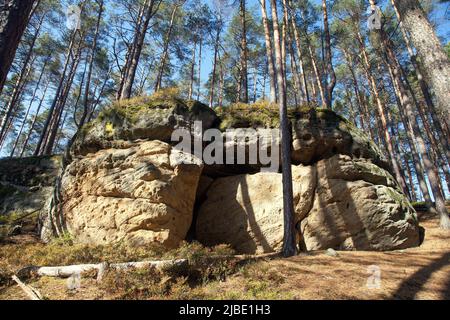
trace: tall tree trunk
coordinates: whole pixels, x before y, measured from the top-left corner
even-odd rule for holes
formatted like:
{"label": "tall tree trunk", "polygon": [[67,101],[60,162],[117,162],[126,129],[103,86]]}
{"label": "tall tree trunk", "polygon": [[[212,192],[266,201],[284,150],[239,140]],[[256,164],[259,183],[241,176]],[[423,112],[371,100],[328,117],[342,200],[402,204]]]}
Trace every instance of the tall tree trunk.
{"label": "tall tree trunk", "polygon": [[322,0],[323,20],[324,26],[325,48],[325,57],[326,71],[324,76],[326,84],[326,88],[325,95],[326,105],[328,109],[332,109],[333,92],[336,84],[336,75],[334,71],[332,59],[331,43],[331,39],[329,30],[328,19],[328,12],[327,7],[326,0]]}
{"label": "tall tree trunk", "polygon": [[197,101],[201,100],[200,99],[201,87],[201,74],[202,56],[203,42],[201,38],[200,39],[199,43],[199,47],[198,66],[198,70],[197,89]]}
{"label": "tall tree trunk", "polygon": [[367,54],[361,34],[358,29],[357,36],[361,53],[363,57],[364,68],[368,82],[369,82],[374,99],[375,99],[378,110],[378,115],[380,119],[381,125],[382,135],[384,137],[389,158],[390,158],[395,177],[399,184],[403,179],[398,162],[398,160],[395,155],[392,140],[391,134],[389,133],[388,126],[386,118],[386,108],[379,94],[376,82],[371,72],[371,63]]}
{"label": "tall tree trunk", "polygon": [[[95,56],[97,48],[98,37],[100,32],[100,26],[102,17],[104,10],[104,0],[100,0],[99,5],[98,15],[97,19],[96,28],[94,35],[93,43],[91,49],[91,53],[89,57],[89,68],[87,73],[87,77],[85,87],[84,100],[83,113],[79,123],[79,127],[83,126],[86,120],[87,115],[89,111],[89,95],[91,83],[93,68],[95,60]],[[84,81],[84,73],[83,75],[83,83]]]}
{"label": "tall tree trunk", "polygon": [[33,51],[37,40],[41,30],[45,15],[43,14],[39,21],[32,39],[28,50],[24,60],[22,70],[17,80],[16,85],[13,90],[12,97],[9,104],[6,109],[6,113],[1,122],[0,127],[1,128],[0,133],[0,140],[4,136],[6,128],[5,124],[9,122],[13,112],[15,105],[16,107],[17,98],[20,93],[20,86],[22,86],[23,82],[27,75],[30,71],[29,66],[30,61],[33,55]]}
{"label": "tall tree trunk", "polygon": [[[127,52],[125,58],[125,63],[121,69],[118,61],[117,64],[121,72],[120,84],[117,91],[116,98],[117,100],[121,100],[124,87],[126,81],[129,74],[130,67],[132,58],[134,54],[136,48],[135,44],[137,43],[138,34],[141,27],[144,16],[145,11],[148,0],[144,0],[146,1],[139,7],[139,9],[135,25],[134,26],[134,35],[132,43],[129,46],[127,43]],[[117,54],[116,57],[117,60]]]}
{"label": "tall tree trunk", "polygon": [[307,37],[307,44],[310,57],[313,68],[314,74],[319,92],[322,105],[325,109],[327,107],[326,102],[325,92],[322,84],[321,77],[318,67],[316,58],[308,36]]}
{"label": "tall tree trunk", "polygon": [[281,132],[282,162],[283,199],[284,211],[284,232],[283,255],[286,257],[294,256],[297,252],[296,243],[293,198],[292,171],[291,162],[291,131],[287,113],[286,86],[283,65],[282,52],[277,10],[276,0],[271,0],[274,41],[277,76],[277,81],[279,93],[280,119]]}
{"label": "tall tree trunk", "polygon": [[35,0],[4,0],[0,5],[0,94],[2,93],[4,84],[6,80],[9,70],[14,58],[18,45],[27,25]]}
{"label": "tall tree trunk", "polygon": [[370,118],[367,118],[371,115],[369,114],[367,105],[361,95],[355,71],[351,61],[352,61],[350,56],[347,50],[342,49],[345,59],[348,68],[352,77],[353,87],[355,95],[357,99],[358,105],[358,111],[360,115],[361,128],[367,132],[368,132],[371,138],[374,136],[370,124]]}
{"label": "tall tree trunk", "polygon": [[432,26],[428,20],[426,14],[423,10],[418,0],[393,0],[394,6],[398,12],[402,25],[406,31],[410,34],[410,39],[417,51],[417,55],[423,66],[423,70],[430,86],[434,92],[438,109],[443,115],[443,119],[449,127],[450,116],[448,104],[450,100],[450,61],[441,44]]}
{"label": "tall tree trunk", "polygon": [[242,29],[241,40],[241,46],[240,50],[241,50],[240,62],[241,68],[240,67],[241,76],[240,76],[242,84],[241,85],[241,93],[240,98],[241,97],[240,101],[245,103],[249,103],[248,86],[248,59],[247,36],[247,32],[246,9],[246,0],[240,0],[240,16]]}
{"label": "tall tree trunk", "polygon": [[[429,88],[429,87],[425,80],[424,73],[421,66],[417,61],[417,57],[413,50],[411,42],[401,20],[399,11],[398,11],[395,0],[391,0],[395,12],[399,22],[399,27],[401,31],[407,50],[412,65],[413,65],[419,84],[430,114],[440,134],[440,139],[442,146],[446,146],[449,153],[450,149],[448,139],[445,139],[445,135],[441,123],[441,119],[438,118]],[[450,136],[450,132],[447,131],[446,134]]]}
{"label": "tall tree trunk", "polygon": [[89,108],[89,95],[92,75],[96,52],[97,48],[97,44],[98,36],[100,31],[100,27],[102,16],[104,9],[104,0],[100,0],[99,4],[99,8],[95,32],[92,46],[91,51],[89,58],[89,69],[87,75],[86,83],[85,88],[84,99],[83,112],[79,123],[79,127],[83,126],[86,120],[88,114]]}
{"label": "tall tree trunk", "polygon": [[24,128],[28,118],[28,116],[31,110],[31,108],[36,97],[38,89],[39,89],[43,75],[48,64],[50,57],[47,57],[44,62],[43,66],[39,74],[39,77],[34,90],[25,115],[22,121],[22,123],[14,144],[9,157],[13,157],[18,145]]}
{"label": "tall tree trunk", "polygon": [[[3,117],[1,125],[0,138],[2,142],[6,140],[8,133],[13,126],[12,125],[14,122],[17,115],[17,109],[20,105],[26,87],[29,81],[29,77],[31,73],[35,59],[35,57],[24,71],[23,69],[20,75],[13,90],[13,94],[8,103],[7,114]],[[2,148],[0,146],[0,151]]]}
{"label": "tall tree trunk", "polygon": [[265,38],[265,42],[267,59],[269,76],[270,92],[270,102],[277,102],[276,73],[275,69],[273,49],[270,30],[269,23],[266,6],[266,0],[260,0],[264,32]]}
{"label": "tall tree trunk", "polygon": [[27,135],[23,144],[20,154],[20,158],[22,158],[25,152],[32,134],[35,128],[36,123],[42,106],[50,83],[50,80],[48,80],[43,91],[43,93],[38,105]]}
{"label": "tall tree trunk", "polygon": [[134,44],[133,45],[133,53],[130,58],[130,62],[127,74],[120,97],[120,99],[129,99],[132,94],[132,90],[136,74],[137,69],[139,62],[150,20],[155,13],[153,9],[156,0],[146,0],[145,5],[144,3],[145,16],[143,20],[142,26],[138,29]]}
{"label": "tall tree trunk", "polygon": [[162,79],[164,72],[165,67],[167,58],[168,58],[168,51],[169,45],[171,38],[173,27],[176,15],[176,13],[180,4],[176,3],[172,11],[168,30],[165,39],[163,52],[161,56],[161,59],[156,79],[155,88],[155,92],[159,91],[161,89],[162,83]]}
{"label": "tall tree trunk", "polygon": [[213,66],[211,83],[210,88],[209,107],[212,108],[214,99],[216,81],[217,65],[218,54],[219,48],[220,35],[222,26],[221,25],[217,27],[215,40],[214,45],[214,55]]}
{"label": "tall tree trunk", "polygon": [[190,76],[189,91],[188,96],[188,100],[192,100],[193,94],[193,90],[195,75],[196,54],[196,47],[197,43],[195,40],[193,47],[192,52]]}
{"label": "tall tree trunk", "polygon": [[51,155],[53,152],[55,141],[57,135],[61,120],[61,118],[65,108],[67,99],[69,94],[72,87],[73,81],[80,61],[81,51],[81,39],[78,47],[78,51],[75,57],[70,70],[68,80],[62,93],[59,102],[56,112],[52,120],[48,134],[46,142],[43,148],[43,155]]}
{"label": "tall tree trunk", "polygon": [[220,58],[220,53],[218,53],[219,57],[219,86],[218,103],[218,107],[221,108],[223,107],[223,100],[224,82],[224,75],[223,64]]}
{"label": "tall tree trunk", "polygon": [[437,170],[434,166],[427,152],[425,142],[420,133],[421,130],[416,117],[409,97],[402,81],[400,68],[396,61],[396,57],[392,50],[391,45],[384,32],[381,32],[382,39],[388,64],[390,68],[400,96],[399,97],[410,127],[409,130],[415,133],[414,137],[428,177],[433,195],[435,199],[436,209],[440,216],[441,220],[440,224],[443,229],[450,229],[450,218],[447,211],[444,199],[439,188],[439,184],[440,178]]}
{"label": "tall tree trunk", "polygon": [[[302,84],[304,91],[305,97],[308,104],[310,103],[310,98],[307,81],[306,77],[306,73],[304,69],[304,60],[301,48],[301,44],[299,32],[294,18],[291,14],[290,18],[296,47],[296,50],[299,61],[300,69]],[[292,8],[291,1],[292,0],[288,0],[288,6]]]}
{"label": "tall tree trunk", "polygon": [[[76,37],[80,30],[76,29],[72,33],[69,40],[69,44],[64,65],[63,71],[55,93],[55,96],[51,105],[40,137],[33,155],[35,156],[40,155],[43,150],[43,146],[47,138],[48,130],[54,115],[55,109],[57,105],[66,77],[67,70],[69,66],[70,60],[75,42]],[[86,1],[83,1],[80,8],[81,12],[83,12]],[[82,38],[82,36],[79,37]]]}

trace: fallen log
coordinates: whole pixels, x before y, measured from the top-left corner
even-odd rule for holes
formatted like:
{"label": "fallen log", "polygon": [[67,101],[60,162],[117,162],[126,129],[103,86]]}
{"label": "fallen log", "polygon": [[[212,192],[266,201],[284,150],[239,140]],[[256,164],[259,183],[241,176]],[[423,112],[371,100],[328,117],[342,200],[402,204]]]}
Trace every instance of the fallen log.
{"label": "fallen log", "polygon": [[77,274],[83,275],[84,273],[96,272],[97,277],[100,281],[106,269],[110,269],[123,270],[131,268],[141,269],[150,268],[161,270],[165,268],[188,266],[188,259],[177,259],[175,260],[148,261],[136,262],[119,263],[107,264],[103,263],[95,264],[88,264],[64,266],[48,267],[28,267],[20,270],[18,273],[24,276],[28,276],[32,275],[54,277],[67,278]]}
{"label": "fallen log", "polygon": [[12,278],[18,285],[27,295],[31,300],[41,300],[43,299],[42,296],[38,290],[27,285],[20,280],[17,276],[13,275]]}
{"label": "fallen log", "polygon": [[[67,278],[78,274],[82,275],[94,272],[99,282],[101,281],[107,269],[124,270],[134,268],[138,269],[153,268],[160,270],[164,270],[166,268],[177,267],[181,268],[189,265],[188,259],[174,259],[172,260],[146,261],[136,262],[114,263],[110,264],[106,262],[95,264],[88,264],[48,267],[38,267],[32,266],[21,269],[17,274],[22,277],[30,277],[31,275],[52,277]],[[247,262],[268,259],[273,259],[279,257],[281,253],[268,253],[270,254],[252,255],[228,255],[206,256],[204,257],[204,261],[210,261],[226,259],[232,259],[241,262]]]}

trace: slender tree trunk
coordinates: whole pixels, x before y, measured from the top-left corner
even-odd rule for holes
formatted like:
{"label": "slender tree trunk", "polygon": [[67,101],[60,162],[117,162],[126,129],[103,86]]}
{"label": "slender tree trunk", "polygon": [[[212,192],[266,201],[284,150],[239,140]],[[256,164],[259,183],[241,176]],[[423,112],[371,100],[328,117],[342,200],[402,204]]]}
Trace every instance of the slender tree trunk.
{"label": "slender tree trunk", "polygon": [[417,55],[423,66],[423,70],[431,88],[433,89],[435,96],[438,110],[442,112],[444,120],[449,127],[450,116],[448,104],[450,100],[450,62],[448,57],[442,47],[441,43],[420,4],[418,0],[393,0],[393,4],[398,12],[401,23],[405,30],[409,33],[411,41],[417,51]]}
{"label": "slender tree trunk", "polygon": [[29,66],[30,61],[33,55],[33,51],[43,23],[45,15],[43,14],[39,21],[32,39],[28,50],[24,60],[22,70],[18,78],[12,94],[12,99],[11,97],[10,103],[6,109],[6,113],[2,120],[0,125],[1,129],[0,134],[1,139],[5,133],[6,128],[5,124],[9,121],[12,115],[15,105],[16,107],[17,98],[20,93],[19,89],[27,75],[30,71]]}
{"label": "slender tree trunk", "polygon": [[[417,78],[428,109],[438,130],[440,134],[440,139],[442,146],[446,146],[447,150],[450,150],[448,139],[444,139],[445,135],[441,124],[441,119],[437,118],[437,114],[428,85],[425,80],[423,71],[421,65],[417,62],[417,58],[413,50],[411,42],[404,27],[401,19],[400,14],[397,8],[395,0],[391,0],[394,10],[399,21],[399,27],[401,31],[407,50],[411,63],[413,66],[416,73]],[[450,137],[450,132],[446,131],[446,135]]]}
{"label": "slender tree trunk", "polygon": [[343,50],[347,65],[349,70],[352,77],[354,91],[359,105],[358,109],[360,113],[361,124],[361,128],[365,130],[369,135],[372,140],[374,136],[373,130],[370,124],[370,113],[367,105],[365,99],[363,99],[359,88],[358,82],[355,71],[351,63],[351,59],[349,53]]}
{"label": "slender tree trunk", "polygon": [[138,29],[135,43],[133,44],[134,48],[131,58],[129,67],[120,98],[123,99],[129,99],[132,94],[132,90],[136,74],[137,69],[139,62],[145,39],[147,32],[149,24],[151,18],[155,13],[153,9],[156,0],[147,0],[144,6],[145,10],[145,16],[143,22],[142,27]]}
{"label": "slender tree trunk", "polygon": [[[296,46],[296,50],[299,61],[300,67],[300,71],[301,75],[302,85],[304,89],[304,93],[306,98],[306,101],[309,105],[310,101],[310,97],[306,78],[306,74],[304,68],[304,60],[303,55],[301,49],[301,43],[298,29],[294,18],[291,16],[290,18]],[[288,6],[291,7],[291,0],[288,0]]]}
{"label": "slender tree trunk", "polygon": [[439,188],[439,184],[440,178],[437,170],[434,166],[427,152],[425,142],[420,133],[421,131],[420,127],[418,123],[408,95],[402,81],[400,68],[396,63],[396,58],[392,50],[389,42],[384,32],[381,33],[382,38],[387,58],[388,65],[389,65],[394,78],[393,78],[399,92],[399,98],[406,114],[411,131],[415,133],[415,137],[414,137],[428,177],[433,195],[435,199],[436,207],[441,219],[441,228],[450,229],[450,218],[447,211],[444,199]]}
{"label": "slender tree trunk", "polygon": [[405,154],[405,160],[406,168],[408,175],[409,183],[413,202],[414,201],[418,201],[419,199],[418,195],[417,194],[415,186],[413,179],[412,173],[409,161]]}
{"label": "slender tree trunk", "polygon": [[247,32],[246,9],[246,0],[240,0],[240,16],[242,29],[241,42],[241,54],[240,61],[241,69],[240,67],[241,76],[240,76],[242,84],[241,83],[242,94],[240,95],[241,99],[241,102],[247,103],[249,102],[248,87],[248,59],[247,36]]}
{"label": "slender tree trunk", "polygon": [[26,87],[29,81],[29,77],[35,60],[34,58],[29,65],[26,70],[22,70],[14,88],[12,96],[8,103],[7,114],[3,118],[1,123],[0,138],[1,141],[4,141],[6,138],[10,129],[11,129],[15,119],[14,119],[17,115],[16,113],[21,101],[24,94],[25,87]]}
{"label": "slender tree trunk", "polygon": [[[134,37],[131,45],[128,45],[127,52],[125,59],[125,63],[121,70],[121,80],[117,92],[116,99],[121,101],[124,87],[126,81],[128,77],[132,58],[134,54],[136,48],[136,44],[138,40],[138,35],[142,25],[142,20],[143,20],[146,7],[148,0],[145,0],[142,6],[139,7],[139,11],[137,17],[134,30]],[[119,67],[119,63],[118,64]]]}
{"label": "slender tree trunk", "polygon": [[196,48],[197,42],[195,41],[193,46],[192,53],[192,58],[190,74],[190,82],[189,89],[188,100],[192,100],[193,94],[193,89],[194,83],[195,73],[196,55]]}
{"label": "slender tree trunk", "polygon": [[44,62],[43,66],[39,74],[39,78],[37,82],[30,101],[25,115],[22,121],[22,123],[14,144],[9,157],[13,157],[18,145],[24,128],[28,118],[28,116],[31,110],[31,108],[36,97],[38,89],[39,89],[43,75],[47,66],[50,57],[47,57]]}
{"label": "slender tree trunk", "polygon": [[277,76],[277,81],[279,93],[280,117],[281,134],[282,160],[283,193],[284,213],[284,232],[283,255],[286,257],[294,256],[297,252],[296,243],[293,198],[292,171],[291,162],[291,135],[290,126],[287,114],[286,86],[283,65],[281,44],[277,10],[276,0],[271,0],[274,41]]}
{"label": "slender tree trunk", "polygon": [[[67,71],[75,42],[75,38],[79,30],[74,30],[70,38],[67,52],[63,70],[60,81],[59,80],[58,86],[56,90],[54,99],[51,106],[50,105],[49,113],[46,120],[44,124],[43,130],[38,142],[35,150],[34,155],[35,156],[39,155],[42,147],[46,138],[47,132],[59,99],[60,94],[65,80]],[[82,11],[85,4],[83,2]]]}
{"label": "slender tree trunk", "polygon": [[162,52],[161,61],[158,70],[155,86],[155,92],[159,91],[161,89],[162,83],[162,79],[166,63],[166,61],[168,57],[168,51],[169,45],[171,38],[173,27],[176,15],[177,10],[180,4],[176,3],[172,11],[168,30],[165,38],[164,45],[163,54]]}
{"label": "slender tree trunk", "polygon": [[61,120],[61,118],[65,108],[67,99],[71,89],[73,82],[80,60],[81,52],[81,48],[79,44],[78,52],[70,70],[68,80],[62,94],[57,108],[56,109],[56,113],[52,122],[48,133],[48,137],[45,144],[43,148],[43,155],[51,155],[53,152],[55,141],[57,135]]}
{"label": "slender tree trunk", "polygon": [[200,99],[201,87],[201,74],[202,56],[203,43],[202,39],[200,39],[199,44],[199,49],[198,66],[198,70],[197,89],[197,101],[201,100]]}
{"label": "slender tree trunk", "polygon": [[371,73],[371,64],[364,45],[361,34],[357,30],[357,35],[359,43],[360,51],[363,57],[364,68],[368,81],[370,85],[373,96],[375,99],[381,124],[382,134],[384,137],[386,144],[387,151],[390,158],[393,170],[397,181],[401,184],[402,177],[398,163],[398,160],[395,156],[391,135],[389,132],[386,117],[386,108],[380,97],[376,83],[374,78]]}
{"label": "slender tree trunk", "polygon": [[85,123],[89,108],[89,95],[92,75],[95,58],[97,47],[97,43],[98,37],[100,30],[100,26],[103,13],[104,9],[104,0],[100,0],[99,4],[99,8],[95,32],[90,56],[89,57],[89,68],[86,81],[84,97],[83,113],[80,119],[79,126],[82,127]]}
{"label": "slender tree trunk", "polygon": [[260,0],[263,24],[265,39],[266,51],[268,66],[269,77],[270,91],[270,102],[277,102],[276,73],[275,69],[273,49],[269,24],[269,20],[267,14],[266,4],[266,0]]}
{"label": "slender tree trunk", "polygon": [[[448,178],[449,174],[447,165],[448,161],[445,153],[441,153],[439,148],[439,144],[435,137],[431,128],[428,122],[422,104],[418,100],[414,91],[410,84],[408,79],[406,73],[398,60],[394,52],[392,52],[395,59],[395,64],[399,67],[401,74],[403,78],[406,89],[410,92],[413,102],[417,109],[422,123],[429,141],[430,147],[430,156],[436,168],[441,167],[446,178],[447,183],[448,185]],[[442,183],[440,183],[440,187],[443,195],[445,196]],[[450,191],[450,185],[449,188]]]}
{"label": "slender tree trunk", "polygon": [[328,12],[327,7],[326,0],[322,0],[323,18],[324,27],[325,45],[325,59],[326,69],[325,78],[326,84],[325,97],[326,105],[328,109],[332,109],[333,93],[336,83],[336,75],[334,71],[332,59],[331,40],[328,23]]}
{"label": "slender tree trunk", "polygon": [[43,93],[37,108],[31,124],[26,138],[24,142],[20,153],[20,157],[22,158],[25,152],[32,134],[35,128],[36,123],[47,92],[50,82],[50,80],[48,80],[43,91]]}
{"label": "slender tree trunk", "polygon": [[14,58],[18,45],[27,25],[35,0],[4,0],[0,5],[0,94],[2,93],[4,84],[6,80],[9,70]]}
{"label": "slender tree trunk", "polygon": [[308,49],[314,73],[316,80],[316,82],[319,92],[322,105],[325,109],[327,107],[324,89],[321,80],[321,78],[316,59],[315,54],[312,48],[309,40],[307,40]]}
{"label": "slender tree trunk", "polygon": [[209,107],[212,108],[214,99],[216,80],[217,66],[217,62],[219,47],[220,36],[222,25],[218,26],[216,32],[216,36],[214,46],[214,57],[213,64],[212,77],[211,81],[210,90]]}
{"label": "slender tree trunk", "polygon": [[223,107],[223,100],[224,82],[224,75],[223,64],[220,58],[220,52],[219,55],[219,78],[220,76],[219,83],[219,88],[218,103],[218,107],[221,108]]}

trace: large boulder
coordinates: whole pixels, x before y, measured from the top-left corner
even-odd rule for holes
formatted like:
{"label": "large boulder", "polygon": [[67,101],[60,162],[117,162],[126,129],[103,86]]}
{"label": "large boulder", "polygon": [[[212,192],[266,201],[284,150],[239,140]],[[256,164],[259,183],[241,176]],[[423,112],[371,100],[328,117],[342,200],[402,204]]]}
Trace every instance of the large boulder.
{"label": "large boulder", "polygon": [[55,183],[62,171],[62,157],[58,156],[45,156],[43,157],[34,157],[18,159],[4,159],[0,160],[0,226],[4,226],[0,233],[7,235],[11,228],[15,228],[15,232],[25,232],[35,230],[38,224],[38,217],[46,212],[48,205],[53,193]]}
{"label": "large boulder", "polygon": [[[55,214],[49,214],[50,220],[57,218],[78,241],[99,244],[123,241],[136,245],[158,242],[169,248],[175,247],[188,236],[209,245],[228,243],[241,253],[258,253],[280,251],[283,239],[283,192],[278,163],[266,171],[259,155],[253,163],[249,161],[254,155],[251,150],[260,151],[261,146],[271,154],[278,156],[279,136],[272,143],[273,133],[269,130],[279,127],[278,109],[271,106],[236,106],[216,112],[201,103],[157,96],[120,101],[104,110],[97,119],[86,125],[78,134],[71,149],[71,162],[64,171],[61,182],[61,194],[55,192]],[[378,147],[363,133],[346,120],[329,110],[306,108],[291,108],[289,112],[293,136],[292,149],[295,220],[298,241],[302,248],[313,250],[332,248],[337,249],[386,250],[401,249],[419,244],[418,222],[414,212],[389,171],[388,162]],[[172,136],[175,130],[181,128],[189,129],[189,137],[196,136],[195,121],[201,121],[203,130],[215,129],[214,135],[224,142],[224,159],[228,150],[244,150],[233,154],[231,163],[217,164],[204,163],[192,154],[194,150],[183,152],[176,149]],[[189,147],[196,146],[202,151],[208,150],[208,143],[190,140]],[[265,137],[263,146],[259,137]]]}
{"label": "large boulder", "polygon": [[[419,230],[416,214],[389,173],[364,159],[356,159],[343,155],[338,155],[311,166],[293,166],[293,176],[295,219],[298,231],[298,240],[309,250],[329,249],[390,250],[407,248],[419,244]],[[197,236],[199,240],[208,245],[223,243],[231,244],[239,253],[260,253],[280,250],[283,239],[283,209],[281,175],[276,173],[259,173],[254,175],[243,175],[217,179],[209,189],[206,200],[200,208],[197,223]]]}
{"label": "large boulder", "polygon": [[420,235],[417,216],[414,210],[390,174],[367,161],[356,160],[349,157],[340,155],[317,163],[318,181],[315,196],[314,204],[308,215],[301,222],[301,232],[308,250],[318,250],[332,248],[342,250],[377,250],[382,251],[403,249],[420,245]]}
{"label": "large boulder", "polygon": [[388,169],[389,167],[387,159],[381,151],[369,137],[351,123],[332,111],[327,109],[313,109],[294,110],[292,115],[293,143],[292,159],[294,163],[311,164],[323,159],[327,159],[338,154],[347,155],[356,158],[370,159],[375,164],[383,168]]}
{"label": "large boulder", "polygon": [[218,120],[215,112],[207,106],[201,103],[194,101],[187,101],[173,97],[162,99],[155,97],[149,96],[120,101],[105,110],[94,120],[83,127],[72,146],[71,151],[74,155],[83,155],[103,149],[112,148],[123,148],[124,141],[131,141],[139,139],[157,140],[170,143],[172,134],[175,129],[182,127],[190,128],[195,121],[201,121],[204,130],[212,127]]}
{"label": "large boulder", "polygon": [[[382,151],[367,135],[347,120],[329,109],[311,108],[290,108],[288,114],[292,129],[292,160],[294,164],[310,165],[338,154],[348,155],[355,158],[369,159],[379,167],[389,170],[389,163]],[[259,133],[264,132],[262,136],[269,134],[265,129],[279,128],[279,113],[277,107],[271,106],[251,106],[239,104],[219,112],[220,121],[219,128],[230,135],[236,136],[236,141],[242,143],[242,137],[245,139],[245,129],[251,128]],[[220,168],[222,173],[231,170],[241,173],[246,166],[236,167],[229,166],[225,168]],[[245,141],[247,149],[257,143],[256,138]],[[250,169],[257,170],[263,166],[259,164],[246,167]],[[265,139],[266,143],[270,143],[270,139]],[[224,140],[228,134],[224,133]],[[240,133],[239,129],[244,129]]]}
{"label": "large boulder", "polygon": [[[206,199],[199,209],[196,228],[196,235],[198,240],[207,245],[215,245],[223,243],[231,245],[237,252],[249,254],[254,253],[274,252],[281,249],[283,237],[283,205],[282,176],[277,173],[259,173],[252,175],[241,175],[230,177],[219,178],[209,188]],[[304,218],[313,204],[314,192],[316,185],[314,167],[294,166],[293,171],[295,209],[297,222]]]}
{"label": "large boulder", "polygon": [[[79,242],[102,244],[125,241],[133,245],[144,245],[155,242],[161,243],[169,248],[175,247],[184,239],[191,225],[197,185],[202,171],[202,165],[199,160],[176,151],[166,143],[155,140],[136,142],[124,149],[104,149],[75,160],[67,167],[62,178],[63,211],[68,230]],[[192,163],[187,163],[190,158]]]}

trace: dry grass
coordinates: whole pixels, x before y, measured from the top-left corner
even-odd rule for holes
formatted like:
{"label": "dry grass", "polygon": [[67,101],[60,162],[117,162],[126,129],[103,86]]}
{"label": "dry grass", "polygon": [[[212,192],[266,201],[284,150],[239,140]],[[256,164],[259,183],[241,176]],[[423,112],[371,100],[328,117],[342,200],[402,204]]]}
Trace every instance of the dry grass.
{"label": "dry grass", "polygon": [[[220,298],[264,299],[267,295],[271,298],[278,299],[292,298],[297,299],[450,299],[450,232],[438,229],[439,220],[425,215],[422,219],[422,225],[426,230],[425,241],[421,247],[401,251],[381,253],[377,252],[339,252],[338,257],[331,257],[322,252],[301,255],[287,260],[275,260],[258,263],[247,267],[245,271],[230,278],[226,282],[214,286],[213,290],[207,291],[213,296]],[[381,273],[381,289],[367,289],[367,283],[369,276],[368,267],[372,265],[380,266]]]}
{"label": "dry grass", "polygon": [[[98,285],[94,279],[82,279],[81,287],[74,291],[68,290],[66,280],[46,278],[37,279],[29,282],[49,299],[450,299],[450,251],[449,232],[438,229],[438,219],[426,215],[421,217],[422,225],[426,230],[425,240],[422,247],[399,251],[382,253],[376,252],[339,252],[337,257],[329,256],[323,252],[305,254],[289,259],[276,259],[262,261],[239,267],[229,261],[213,264],[204,262],[214,252],[197,244],[184,246],[176,251],[171,251],[170,256],[188,257],[195,267],[177,274],[132,270],[124,272],[114,272],[107,274],[102,283]],[[372,264],[381,268],[381,289],[368,289],[366,285],[369,276],[368,269]],[[0,299],[26,299],[25,295],[15,286],[10,286],[0,292]],[[0,249],[0,268],[16,260],[4,259],[3,245]],[[214,254],[226,254],[230,251],[225,247],[219,247]],[[12,251],[15,245],[8,246],[8,252]],[[28,261],[39,258],[22,258]],[[17,251],[27,247],[23,247],[15,247]]]}

